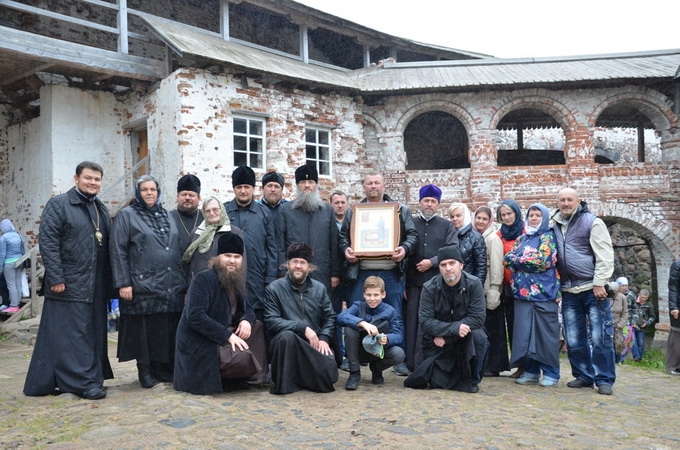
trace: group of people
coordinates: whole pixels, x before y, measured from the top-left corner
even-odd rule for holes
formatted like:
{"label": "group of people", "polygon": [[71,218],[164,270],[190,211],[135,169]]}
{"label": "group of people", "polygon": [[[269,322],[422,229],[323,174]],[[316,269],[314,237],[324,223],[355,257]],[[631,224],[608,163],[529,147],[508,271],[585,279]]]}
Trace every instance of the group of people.
{"label": "group of people", "polygon": [[[71,392],[92,400],[107,396],[103,381],[113,376],[106,349],[106,309],[109,298],[120,299],[118,360],[136,360],[140,384],[147,389],[161,382],[172,382],[176,390],[200,394],[218,393],[244,383],[270,384],[273,395],[305,390],[332,392],[341,366],[350,372],[345,388],[354,391],[361,384],[361,363],[369,363],[372,384],[383,384],[383,372],[390,367],[412,388],[444,388],[476,393],[483,378],[515,368],[516,383],[555,386],[559,380],[560,310],[574,379],[566,385],[574,388],[597,387],[600,394],[612,394],[615,372],[611,309],[604,286],[613,273],[613,251],[606,225],[591,213],[573,188],[559,191],[555,215],[542,204],[531,204],[523,218],[519,204],[505,199],[495,212],[486,205],[471,213],[465,204],[455,203],[448,209],[449,221],[438,215],[442,191],[431,183],[420,188],[418,215],[386,195],[383,175],[371,170],[362,181],[365,197],[351,210],[345,194],[334,190],[328,204],[320,198],[318,174],[314,166],[304,165],[295,170],[295,198],[283,200],[284,177],[272,171],[262,177],[262,199],[255,201],[256,174],[250,167],[238,166],[232,174],[233,200],[223,203],[214,196],[201,200],[201,181],[194,175],[184,175],[177,183],[177,209],[168,212],[162,205],[161,187],[156,179],[146,174],[135,182],[135,198],[112,219],[98,197],[104,172],[99,164],[84,162],[77,166],[72,189],[49,200],[42,216],[39,241],[45,267],[45,302],[38,337],[24,388],[26,396]],[[362,249],[389,239],[385,225],[365,223],[371,216],[365,208],[388,203],[395,208],[390,248],[368,253]],[[359,232],[357,223],[378,231]]]}
{"label": "group of people", "polygon": [[622,276],[609,283],[610,296],[612,300],[612,311],[614,320],[615,332],[616,362],[621,363],[630,352],[634,361],[641,361],[644,354],[645,344],[645,337],[648,330],[652,329],[656,316],[653,304],[648,301],[650,294],[648,289],[642,288],[637,295],[630,289],[627,277]]}

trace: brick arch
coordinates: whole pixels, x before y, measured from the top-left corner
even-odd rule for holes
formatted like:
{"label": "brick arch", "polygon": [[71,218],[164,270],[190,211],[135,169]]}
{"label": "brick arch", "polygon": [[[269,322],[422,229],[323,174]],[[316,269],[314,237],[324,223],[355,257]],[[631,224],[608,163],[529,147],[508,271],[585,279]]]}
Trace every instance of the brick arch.
{"label": "brick arch", "polygon": [[665,341],[668,335],[658,331],[668,331],[669,321],[667,313],[662,313],[668,311],[668,275],[671,265],[675,259],[675,255],[680,254],[680,242],[678,237],[672,230],[670,224],[645,211],[637,205],[625,204],[614,202],[602,202],[597,205],[598,216],[609,223],[618,223],[626,226],[634,230],[647,241],[653,258],[655,268],[652,274],[653,290],[657,295],[658,303],[657,319],[658,317],[657,331],[655,335],[655,343]]}
{"label": "brick arch", "polygon": [[463,107],[453,102],[438,100],[420,102],[407,110],[398,118],[393,131],[403,134],[406,127],[412,119],[419,115],[427,112],[436,111],[444,112],[452,115],[462,123],[469,135],[472,130],[476,128],[476,124],[474,119],[470,113]]}
{"label": "brick arch", "polygon": [[367,112],[362,112],[362,116],[369,124],[369,125],[373,126],[377,133],[384,133],[385,131],[384,127],[382,125],[379,121],[379,120],[375,118],[371,115],[366,113]]}
{"label": "brick arch", "polygon": [[658,131],[669,129],[677,125],[677,118],[673,113],[667,103],[667,99],[664,95],[657,91],[646,88],[630,86],[619,90],[613,94],[607,97],[596,106],[589,118],[588,125],[589,128],[595,128],[597,120],[604,111],[607,108],[621,102],[625,102],[635,106],[651,120],[655,127]]}
{"label": "brick arch", "polygon": [[517,91],[512,94],[510,99],[499,107],[491,117],[489,123],[489,129],[495,130],[502,118],[510,112],[517,109],[530,108],[539,110],[549,115],[556,120],[566,135],[568,131],[576,128],[576,119],[568,108],[559,100],[559,96],[549,91],[531,91],[531,94],[521,91]]}

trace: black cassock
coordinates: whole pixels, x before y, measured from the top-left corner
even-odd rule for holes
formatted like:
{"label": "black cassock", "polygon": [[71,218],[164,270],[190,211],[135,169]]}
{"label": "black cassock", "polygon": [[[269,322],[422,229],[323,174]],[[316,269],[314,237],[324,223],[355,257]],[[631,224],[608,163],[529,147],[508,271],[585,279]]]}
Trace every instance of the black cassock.
{"label": "black cassock", "polygon": [[113,372],[108,358],[107,335],[107,310],[110,293],[104,287],[108,284],[101,281],[106,277],[103,272],[108,265],[102,263],[103,254],[109,255],[102,246],[98,247],[97,264],[98,271],[95,276],[94,301],[90,303],[45,299],[35,346],[24,386],[24,394],[28,396],[39,396],[66,393],[82,395],[88,390],[102,387],[102,379],[113,379]]}

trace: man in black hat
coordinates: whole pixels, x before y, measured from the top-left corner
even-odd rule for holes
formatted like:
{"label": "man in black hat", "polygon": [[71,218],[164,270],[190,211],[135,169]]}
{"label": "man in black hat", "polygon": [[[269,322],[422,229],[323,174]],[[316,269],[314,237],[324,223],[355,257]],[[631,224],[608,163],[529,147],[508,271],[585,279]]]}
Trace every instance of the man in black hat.
{"label": "man in black hat", "polygon": [[276,171],[272,171],[265,174],[262,178],[262,196],[259,202],[268,208],[272,217],[272,221],[276,224],[279,209],[281,205],[288,202],[288,200],[283,199],[284,177]]}
{"label": "man in black hat", "polygon": [[247,291],[247,296],[259,320],[263,320],[265,286],[276,279],[277,269],[277,251],[275,238],[274,225],[269,210],[260,203],[254,201],[255,174],[253,170],[246,166],[239,166],[232,172],[232,183],[236,198],[224,204],[231,224],[241,229],[243,233],[247,259],[247,273],[246,277]]}
{"label": "man in black hat", "polygon": [[287,274],[269,285],[266,290],[265,307],[265,324],[271,336],[270,355],[272,380],[275,386],[269,391],[273,394],[287,394],[303,389],[319,392],[330,392],[334,390],[333,384],[338,381],[337,352],[333,350],[335,339],[335,314],[325,287],[319,282],[309,276],[314,269],[312,262],[313,250],[303,242],[290,245],[287,251]]}
{"label": "man in black hat", "polygon": [[[217,244],[217,256],[210,258],[209,269],[197,273],[187,295],[187,301],[177,331],[173,387],[177,390],[199,394],[220,393],[229,385],[227,380],[242,379],[251,376],[262,380],[267,366],[263,324],[255,319],[255,314],[245,298],[244,242],[236,233],[226,232],[219,237]],[[222,346],[232,346],[231,360],[221,360],[221,371],[218,348]]]}
{"label": "man in black hat", "polygon": [[[279,267],[283,266],[286,261],[286,250],[291,244],[303,242],[313,249],[316,269],[311,275],[312,278],[323,283],[328,292],[339,285],[341,274],[341,265],[338,250],[338,231],[333,208],[321,199],[318,188],[318,174],[316,168],[306,164],[297,168],[295,172],[296,188],[296,198],[281,207],[276,224],[276,234],[279,253],[278,257]],[[279,269],[279,276],[285,276],[285,269]]]}
{"label": "man in black hat", "polygon": [[483,375],[484,360],[488,346],[488,340],[484,326],[486,315],[486,304],[483,286],[479,279],[463,271],[463,257],[456,246],[447,246],[438,250],[439,274],[423,285],[420,301],[419,317],[422,334],[422,345],[423,361],[405,381],[404,386],[415,388],[440,388],[475,393],[479,391],[479,384]]}
{"label": "man in black hat", "polygon": [[168,213],[176,225],[179,231],[181,251],[182,255],[190,243],[193,230],[200,224],[203,219],[203,215],[199,207],[201,199],[200,195],[201,185],[200,179],[196,176],[191,174],[183,175],[178,181],[177,186],[177,208]]}
{"label": "man in black hat", "polygon": [[406,307],[406,316],[404,320],[406,345],[406,365],[411,372],[422,359],[418,315],[422,286],[439,273],[437,252],[439,248],[452,245],[458,245],[457,231],[450,221],[436,214],[440,204],[442,192],[435,184],[425,184],[419,191],[419,215],[413,219],[414,224],[419,236],[413,254],[409,259],[406,281],[407,302]]}

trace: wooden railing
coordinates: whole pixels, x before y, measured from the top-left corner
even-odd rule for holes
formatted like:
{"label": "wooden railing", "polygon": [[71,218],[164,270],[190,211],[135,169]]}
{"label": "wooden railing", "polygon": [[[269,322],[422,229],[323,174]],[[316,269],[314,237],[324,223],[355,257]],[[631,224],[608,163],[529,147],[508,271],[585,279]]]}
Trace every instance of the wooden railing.
{"label": "wooden railing", "polygon": [[130,31],[128,27],[128,14],[142,17],[149,14],[127,7],[127,0],[118,0],[114,3],[105,2],[100,0],[78,0],[81,2],[116,11],[117,19],[117,27],[112,27],[99,23],[74,17],[33,6],[24,4],[11,0],[0,0],[0,5],[14,9],[19,11],[73,24],[111,33],[117,36],[118,46],[118,52],[128,54],[129,48],[129,39],[131,38],[149,42],[152,41],[148,36],[138,33]]}

